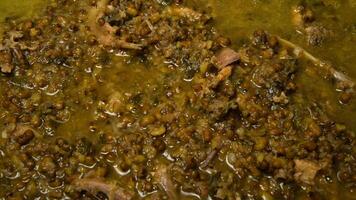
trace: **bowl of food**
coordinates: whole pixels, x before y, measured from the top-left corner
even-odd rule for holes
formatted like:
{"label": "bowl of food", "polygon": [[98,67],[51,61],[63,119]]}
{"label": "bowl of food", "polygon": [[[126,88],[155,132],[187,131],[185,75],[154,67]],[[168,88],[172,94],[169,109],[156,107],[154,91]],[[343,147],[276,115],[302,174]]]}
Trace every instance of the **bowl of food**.
{"label": "bowl of food", "polygon": [[35,199],[93,199],[126,200],[142,199],[155,200],[165,199],[172,200],[216,199],[220,200],[327,199],[355,199],[356,181],[355,139],[356,119],[355,83],[356,79],[356,5],[355,1],[319,0],[282,1],[206,0],[48,0],[39,1],[1,0],[0,8],[0,200]]}

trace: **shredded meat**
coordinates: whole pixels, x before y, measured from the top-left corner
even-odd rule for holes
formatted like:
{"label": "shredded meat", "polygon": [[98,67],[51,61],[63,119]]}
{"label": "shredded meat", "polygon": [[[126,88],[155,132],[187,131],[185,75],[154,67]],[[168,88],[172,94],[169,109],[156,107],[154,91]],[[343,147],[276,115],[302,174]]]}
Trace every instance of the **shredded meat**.
{"label": "shredded meat", "polygon": [[19,41],[18,40],[22,38],[23,38],[23,33],[20,31],[9,31],[7,34],[8,39],[4,39],[4,44],[0,44],[0,51],[12,49],[17,49],[15,48],[20,47],[21,50],[28,50],[32,51],[37,50],[39,46],[39,42],[37,41],[31,41],[30,43],[26,44],[25,42]]}
{"label": "shredded meat", "polygon": [[232,72],[232,67],[230,66],[226,66],[228,67],[224,67],[222,70],[221,69],[218,73],[214,78],[208,85],[208,88],[211,89],[215,88],[222,82],[226,80],[231,76]]}
{"label": "shredded meat", "polygon": [[81,179],[74,181],[74,185],[76,190],[80,191],[84,190],[94,195],[99,192],[103,192],[107,196],[109,200],[128,200],[133,199],[133,194],[129,193],[123,189],[115,185],[106,183],[102,180],[94,178],[84,178],[86,179]]}
{"label": "shredded meat", "polygon": [[16,40],[23,37],[23,36],[22,32],[16,31],[10,31],[8,34],[9,37],[10,38],[5,40],[5,47],[10,48],[14,48],[19,44]]}
{"label": "shredded meat", "polygon": [[96,37],[98,42],[103,45],[106,46],[119,48],[128,49],[140,50],[142,47],[140,44],[136,44],[127,42],[123,40],[121,40],[115,37],[115,34],[118,28],[111,26],[108,22],[104,22],[104,24],[100,26],[98,22],[104,15],[107,6],[109,2],[108,0],[102,0],[98,2],[96,7],[90,10],[88,16],[88,23],[90,28],[92,32]]}
{"label": "shredded meat", "polygon": [[154,176],[157,180],[159,184],[166,193],[169,199],[171,200],[175,200],[179,199],[174,185],[169,174],[168,170],[169,170],[167,166],[164,166],[162,165],[158,167],[154,175]]}
{"label": "shredded meat", "polygon": [[215,149],[211,151],[203,162],[201,162],[200,167],[202,168],[206,168],[209,164],[214,159],[218,152],[218,151],[219,150]]}

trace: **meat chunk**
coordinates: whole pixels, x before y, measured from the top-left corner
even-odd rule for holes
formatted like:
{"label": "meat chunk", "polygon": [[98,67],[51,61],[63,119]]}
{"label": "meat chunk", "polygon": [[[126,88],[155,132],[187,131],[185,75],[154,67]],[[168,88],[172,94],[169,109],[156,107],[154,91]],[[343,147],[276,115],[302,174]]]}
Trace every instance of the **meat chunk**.
{"label": "meat chunk", "polygon": [[239,60],[240,58],[239,54],[230,48],[223,48],[218,54],[216,58],[217,60],[217,65],[219,69],[223,68]]}
{"label": "meat chunk", "polygon": [[295,161],[294,159],[295,167],[295,172],[294,176],[295,180],[296,180],[303,183],[310,184],[310,185],[314,184],[314,179],[317,173],[321,168],[321,166],[313,161],[303,160],[296,159]]}

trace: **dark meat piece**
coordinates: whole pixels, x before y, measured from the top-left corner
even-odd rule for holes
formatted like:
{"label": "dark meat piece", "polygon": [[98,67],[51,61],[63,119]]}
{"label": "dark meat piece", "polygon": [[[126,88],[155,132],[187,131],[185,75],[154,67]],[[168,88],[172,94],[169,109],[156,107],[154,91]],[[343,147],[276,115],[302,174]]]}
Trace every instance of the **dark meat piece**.
{"label": "dark meat piece", "polygon": [[22,124],[18,124],[14,125],[9,125],[7,132],[11,134],[11,138],[21,145],[25,145],[29,143],[35,136],[35,131],[29,126]]}
{"label": "dark meat piece", "polygon": [[25,129],[27,130],[22,130],[22,131],[21,135],[17,137],[16,141],[21,145],[25,145],[29,143],[34,137],[34,133],[32,129]]}

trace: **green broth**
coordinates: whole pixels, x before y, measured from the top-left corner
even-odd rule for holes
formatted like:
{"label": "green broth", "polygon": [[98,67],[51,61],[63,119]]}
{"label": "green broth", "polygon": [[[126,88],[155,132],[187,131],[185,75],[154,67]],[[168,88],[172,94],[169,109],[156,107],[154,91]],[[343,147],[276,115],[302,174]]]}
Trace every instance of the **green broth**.
{"label": "green broth", "polygon": [[42,12],[43,8],[47,5],[49,1],[47,0],[30,0],[32,1],[24,0],[3,0],[1,1],[0,2],[0,37],[3,33],[3,28],[1,24],[7,19],[23,19],[32,18],[36,16],[40,13]]}
{"label": "green broth", "polygon": [[33,0],[29,1],[25,0],[2,0],[0,3],[0,19],[1,23],[5,18],[24,18],[22,19],[33,17],[41,12],[44,7],[48,4],[47,2],[49,1],[45,0]]}

